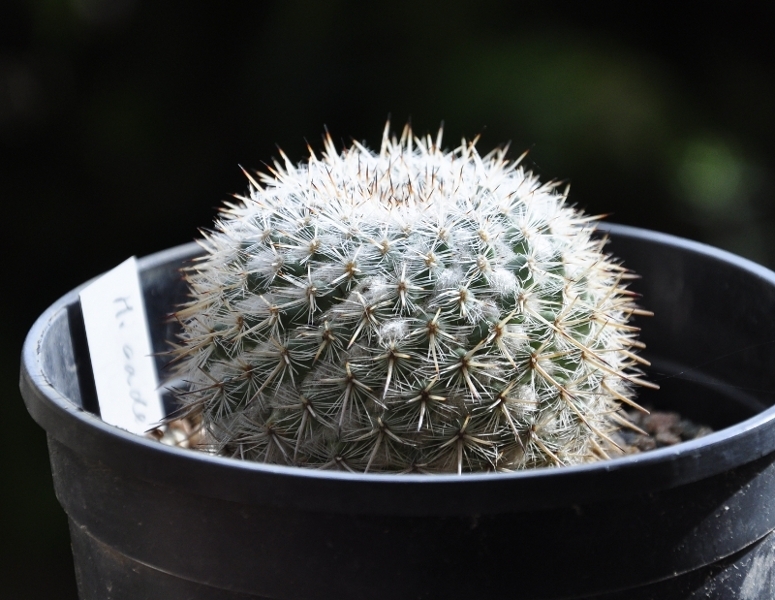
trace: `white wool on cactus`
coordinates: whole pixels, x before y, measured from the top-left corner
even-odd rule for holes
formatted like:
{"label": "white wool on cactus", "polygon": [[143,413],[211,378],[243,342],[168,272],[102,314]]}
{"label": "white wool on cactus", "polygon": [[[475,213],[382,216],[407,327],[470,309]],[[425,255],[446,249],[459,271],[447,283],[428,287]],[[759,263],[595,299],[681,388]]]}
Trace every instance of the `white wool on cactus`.
{"label": "white wool on cactus", "polygon": [[340,152],[327,134],[323,153],[297,165],[286,158],[250,182],[249,193],[225,207],[213,230],[204,234],[205,255],[185,271],[192,299],[175,314],[183,329],[175,349],[176,373],[188,386],[177,394],[185,412],[198,415],[213,447],[222,454],[264,462],[365,472],[480,472],[575,464],[607,457],[618,449],[610,434],[622,423],[621,403],[633,406],[633,386],[650,384],[640,379],[637,331],[629,322],[633,314],[642,314],[624,283],[633,275],[603,251],[605,241],[594,236],[595,219],[566,204],[566,196],[507,158],[503,147],[481,157],[473,141],[448,152],[441,149],[441,135],[416,138],[407,126],[399,138],[386,129],[378,153],[357,142]]}

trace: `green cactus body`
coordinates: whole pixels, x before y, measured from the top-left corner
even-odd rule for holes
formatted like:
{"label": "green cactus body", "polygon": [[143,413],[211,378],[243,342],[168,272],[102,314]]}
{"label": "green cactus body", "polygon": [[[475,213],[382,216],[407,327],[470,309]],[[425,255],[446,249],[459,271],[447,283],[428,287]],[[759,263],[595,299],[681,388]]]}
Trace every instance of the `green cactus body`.
{"label": "green cactus body", "polygon": [[324,153],[296,166],[286,159],[250,185],[249,194],[228,207],[202,242],[207,254],[186,271],[192,298],[176,315],[184,330],[177,348],[178,373],[190,386],[178,395],[186,411],[200,415],[210,441],[220,453],[256,461],[362,472],[475,472],[573,464],[605,457],[615,445],[609,434],[618,425],[621,402],[632,404],[632,388],[639,380],[636,328],[627,323],[638,310],[622,282],[629,272],[602,251],[603,242],[592,237],[594,220],[567,205],[565,196],[506,158],[503,148],[481,157],[471,142],[449,152],[440,150],[441,137],[415,138],[407,127],[398,140],[386,128],[379,153],[355,143],[339,154],[328,136]]}

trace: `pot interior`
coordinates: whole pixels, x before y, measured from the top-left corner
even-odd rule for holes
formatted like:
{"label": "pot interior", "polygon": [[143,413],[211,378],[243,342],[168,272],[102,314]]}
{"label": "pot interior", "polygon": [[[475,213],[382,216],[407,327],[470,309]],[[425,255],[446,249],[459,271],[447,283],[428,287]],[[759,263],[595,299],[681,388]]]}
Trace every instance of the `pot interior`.
{"label": "pot interior", "polygon": [[641,295],[641,305],[655,313],[653,317],[638,317],[635,324],[642,328],[641,339],[647,346],[641,355],[652,363],[645,371],[646,378],[660,386],[660,390],[640,389],[638,403],[660,409],[675,410],[697,422],[719,429],[735,424],[764,411],[775,403],[775,277],[772,272],[744,259],[716,249],[670,236],[619,226],[609,226],[611,233],[610,252],[641,277],[629,287]]}

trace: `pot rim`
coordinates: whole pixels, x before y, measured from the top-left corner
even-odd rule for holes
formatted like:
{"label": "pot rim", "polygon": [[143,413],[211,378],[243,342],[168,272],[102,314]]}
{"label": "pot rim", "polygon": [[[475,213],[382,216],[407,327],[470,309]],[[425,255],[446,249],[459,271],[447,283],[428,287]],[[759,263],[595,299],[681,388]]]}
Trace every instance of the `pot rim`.
{"label": "pot rim", "polygon": [[[750,462],[775,451],[775,406],[736,424],[691,441],[638,454],[575,466],[541,468],[509,473],[409,474],[352,473],[249,462],[168,446],[108,424],[75,404],[52,385],[44,370],[39,348],[42,340],[61,313],[78,300],[78,293],[88,282],[62,296],[37,319],[27,335],[22,352],[20,386],[29,412],[50,436],[90,460],[102,462],[140,478],[187,489],[201,495],[236,501],[289,505],[308,510],[359,513],[412,514],[488,514],[523,508],[545,508],[574,505],[618,496],[654,492],[697,481]],[[658,232],[614,224],[598,224],[598,232],[655,242],[729,263],[775,287],[775,273],[747,259],[701,243]],[[144,270],[192,257],[195,241],[141,258],[138,267]]]}

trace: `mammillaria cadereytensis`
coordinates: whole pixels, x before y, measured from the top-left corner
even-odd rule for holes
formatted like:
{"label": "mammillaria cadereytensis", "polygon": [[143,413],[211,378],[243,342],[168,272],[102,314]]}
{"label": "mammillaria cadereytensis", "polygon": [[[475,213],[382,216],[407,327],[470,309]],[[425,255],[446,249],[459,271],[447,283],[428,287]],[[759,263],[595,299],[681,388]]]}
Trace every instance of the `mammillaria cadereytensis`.
{"label": "mammillaria cadereytensis", "polygon": [[407,126],[399,139],[386,128],[378,153],[356,142],[339,153],[328,135],[323,153],[295,166],[287,157],[251,181],[248,194],[225,207],[213,231],[204,233],[205,256],[186,270],[192,299],[175,314],[184,329],[176,348],[177,372],[189,387],[178,395],[186,412],[200,414],[208,441],[221,453],[255,461],[366,472],[475,472],[573,464],[607,457],[617,447],[609,434],[622,423],[621,403],[634,405],[632,388],[640,383],[637,329],[629,323],[632,314],[644,314],[623,282],[633,275],[603,251],[604,239],[593,236],[595,219],[568,205],[554,182],[546,183],[507,158],[503,147],[481,157],[471,141],[451,151],[441,150],[441,136],[416,138]]}

